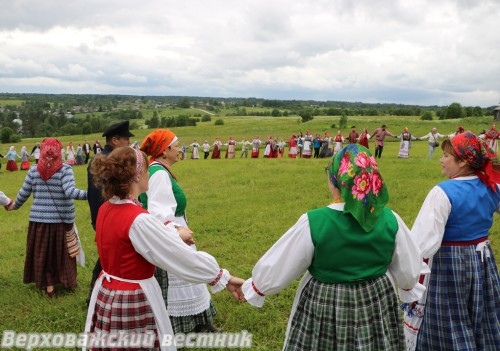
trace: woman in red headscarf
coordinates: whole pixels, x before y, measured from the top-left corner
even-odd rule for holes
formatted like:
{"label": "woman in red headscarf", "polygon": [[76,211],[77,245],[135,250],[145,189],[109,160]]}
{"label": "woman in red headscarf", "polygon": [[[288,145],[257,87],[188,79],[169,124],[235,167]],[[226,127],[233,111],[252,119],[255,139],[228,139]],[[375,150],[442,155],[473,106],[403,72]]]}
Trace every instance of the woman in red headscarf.
{"label": "woman in red headscarf", "polygon": [[408,306],[405,325],[409,344],[414,346],[416,340],[416,350],[498,350],[500,343],[500,278],[488,237],[493,221],[493,215],[500,208],[500,191],[498,185],[500,178],[494,159],[496,154],[491,153],[477,136],[467,131],[441,143],[441,147],[444,153],[440,161],[443,173],[450,179],[440,183],[429,192],[415,221],[412,230],[412,235],[418,243],[424,259],[428,259],[431,272],[424,282],[428,287],[427,294],[415,303]]}
{"label": "woman in red headscarf", "polygon": [[[140,200],[145,208],[155,217],[165,224],[171,223],[179,227],[188,227],[186,216],[187,199],[175,176],[170,169],[179,159],[178,155],[180,150],[177,136],[170,129],[158,129],[147,135],[141,145],[140,150],[150,156],[149,175],[149,190],[141,195]],[[158,268],[154,274],[162,289],[163,296],[171,318],[174,333],[186,333],[205,330],[212,331],[216,329],[212,324],[216,312],[205,284],[187,282]],[[194,244],[190,246],[192,250],[197,250]]]}
{"label": "woman in red headscarf", "polygon": [[87,200],[87,191],[76,188],[74,174],[70,165],[63,164],[61,153],[62,145],[57,139],[49,138],[42,141],[40,157],[38,164],[33,165],[28,172],[22,187],[17,195],[13,209],[19,209],[33,193],[33,203],[30,210],[26,255],[23,280],[26,284],[34,282],[37,288],[45,289],[50,298],[55,294],[54,285],[61,284],[66,288],[74,288],[77,284],[76,259],[69,256],[65,232],[71,229],[75,220],[75,208],[73,199],[82,200]]}

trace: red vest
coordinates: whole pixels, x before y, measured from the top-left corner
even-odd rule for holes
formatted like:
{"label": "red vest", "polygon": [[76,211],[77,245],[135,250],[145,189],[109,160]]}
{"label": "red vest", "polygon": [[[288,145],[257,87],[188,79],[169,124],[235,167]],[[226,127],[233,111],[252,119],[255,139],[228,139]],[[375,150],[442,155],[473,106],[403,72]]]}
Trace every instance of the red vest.
{"label": "red vest", "polygon": [[96,229],[96,241],[102,269],[109,274],[121,278],[132,280],[140,280],[149,278],[153,276],[156,267],[136,252],[129,238],[129,231],[132,224],[135,219],[139,214],[149,212],[134,204],[111,204],[108,200],[100,207],[97,218]]}

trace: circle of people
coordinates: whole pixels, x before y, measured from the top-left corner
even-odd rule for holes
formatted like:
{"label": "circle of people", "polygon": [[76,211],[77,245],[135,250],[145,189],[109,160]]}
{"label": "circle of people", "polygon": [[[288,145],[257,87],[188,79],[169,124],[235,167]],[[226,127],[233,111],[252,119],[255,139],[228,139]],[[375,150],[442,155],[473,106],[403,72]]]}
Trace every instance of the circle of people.
{"label": "circle of people", "polygon": [[[237,142],[232,135],[227,142],[223,143],[220,137],[216,137],[212,145],[206,140],[200,145],[196,139],[190,144],[181,146],[182,159],[187,160],[189,150],[191,150],[190,159],[200,159],[200,149],[203,153],[203,158],[208,159],[212,150],[211,159],[221,159],[224,147],[226,150],[224,158],[235,158],[237,149],[241,149],[240,158],[247,158],[249,154],[251,158],[259,158],[263,148],[263,158],[283,158],[288,146],[288,158],[327,158],[336,154],[347,144],[354,144],[358,143],[369,149],[369,139],[375,139],[375,157],[381,158],[384,145],[385,137],[392,137],[400,140],[399,158],[408,158],[413,141],[420,140],[427,140],[429,148],[428,158],[432,158],[435,148],[439,146],[439,140],[445,138],[452,138],[456,135],[464,132],[464,128],[459,125],[456,131],[445,135],[438,133],[436,128],[432,128],[429,133],[421,137],[415,137],[406,126],[398,136],[387,130],[386,125],[382,125],[370,134],[365,127],[361,133],[356,132],[356,127],[352,125],[350,133],[345,137],[340,130],[334,137],[326,131],[323,138],[318,132],[314,137],[309,130],[304,134],[300,132],[292,135],[290,139],[286,141],[282,138],[279,139],[270,135],[264,142],[257,134],[251,142],[247,138]],[[485,139],[489,147],[498,150],[497,141],[500,137],[494,123],[488,131],[483,131],[479,134],[480,138]]]}
{"label": "circle of people", "polygon": [[[448,178],[430,190],[410,231],[400,216],[386,206],[389,194],[375,157],[360,143],[351,143],[338,151],[325,168],[326,180],[332,201],[329,205],[306,212],[258,261],[247,280],[233,276],[219,265],[213,256],[197,250],[186,217],[186,197],[171,169],[182,151],[177,136],[168,129],[155,130],[146,136],[140,147],[131,147],[128,121],[107,128],[105,149],[90,161],[88,190],[77,190],[71,166],[62,162],[60,141],[51,137],[42,141],[39,164],[31,167],[15,201],[0,192],[0,203],[8,210],[17,210],[33,194],[23,283],[33,283],[51,298],[55,296],[55,284],[71,289],[76,286],[76,256],[71,253],[66,233],[76,231],[73,199],[89,201],[92,225],[95,230],[98,255],[90,290],[85,331],[93,333],[155,333],[154,349],[175,350],[175,345],[161,345],[162,336],[180,333],[219,331],[212,323],[216,311],[206,287],[210,285],[213,294],[226,289],[239,301],[262,307],[268,295],[276,294],[301,276],[286,332],[284,350],[312,349],[406,350],[495,350],[500,344],[500,293],[500,278],[488,237],[494,214],[500,207],[500,164],[494,151],[473,132],[460,130],[442,142],[442,171]],[[373,134],[377,138],[390,134],[383,126]],[[398,299],[403,302],[404,325]]]}

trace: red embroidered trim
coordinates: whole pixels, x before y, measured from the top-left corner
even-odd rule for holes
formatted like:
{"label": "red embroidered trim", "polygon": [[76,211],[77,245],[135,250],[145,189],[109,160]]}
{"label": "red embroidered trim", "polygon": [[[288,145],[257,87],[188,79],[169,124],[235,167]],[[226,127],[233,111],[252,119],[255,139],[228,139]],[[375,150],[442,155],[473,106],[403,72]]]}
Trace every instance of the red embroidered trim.
{"label": "red embroidered trim", "polygon": [[217,285],[220,280],[223,274],[223,270],[221,268],[217,276],[209,285],[212,286]]}
{"label": "red embroidered trim", "polygon": [[172,222],[169,220],[163,223],[165,224],[163,225],[167,225]]}
{"label": "red embroidered trim", "polygon": [[256,287],[253,281],[252,282],[252,286],[254,290],[259,296],[264,296],[262,297],[266,296],[260,292]]}

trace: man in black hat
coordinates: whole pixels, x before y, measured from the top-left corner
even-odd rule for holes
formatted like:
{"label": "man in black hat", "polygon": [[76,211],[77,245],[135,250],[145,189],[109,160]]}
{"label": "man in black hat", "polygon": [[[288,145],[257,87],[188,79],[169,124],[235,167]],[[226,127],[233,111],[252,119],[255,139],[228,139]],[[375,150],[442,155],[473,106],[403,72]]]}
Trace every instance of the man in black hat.
{"label": "man in black hat", "polygon": [[[103,133],[102,136],[106,138],[106,144],[101,153],[107,156],[116,148],[130,145],[130,137],[134,136],[129,129],[129,121],[123,121],[109,126]],[[101,190],[96,187],[93,182],[93,176],[90,171],[92,164],[92,159],[88,166],[87,172],[88,174],[88,201],[90,209],[92,227],[96,230],[96,221],[99,208],[105,201],[101,194]],[[102,269],[99,258],[98,258],[94,268],[89,295],[87,299],[87,304],[89,304],[94,285]]]}

